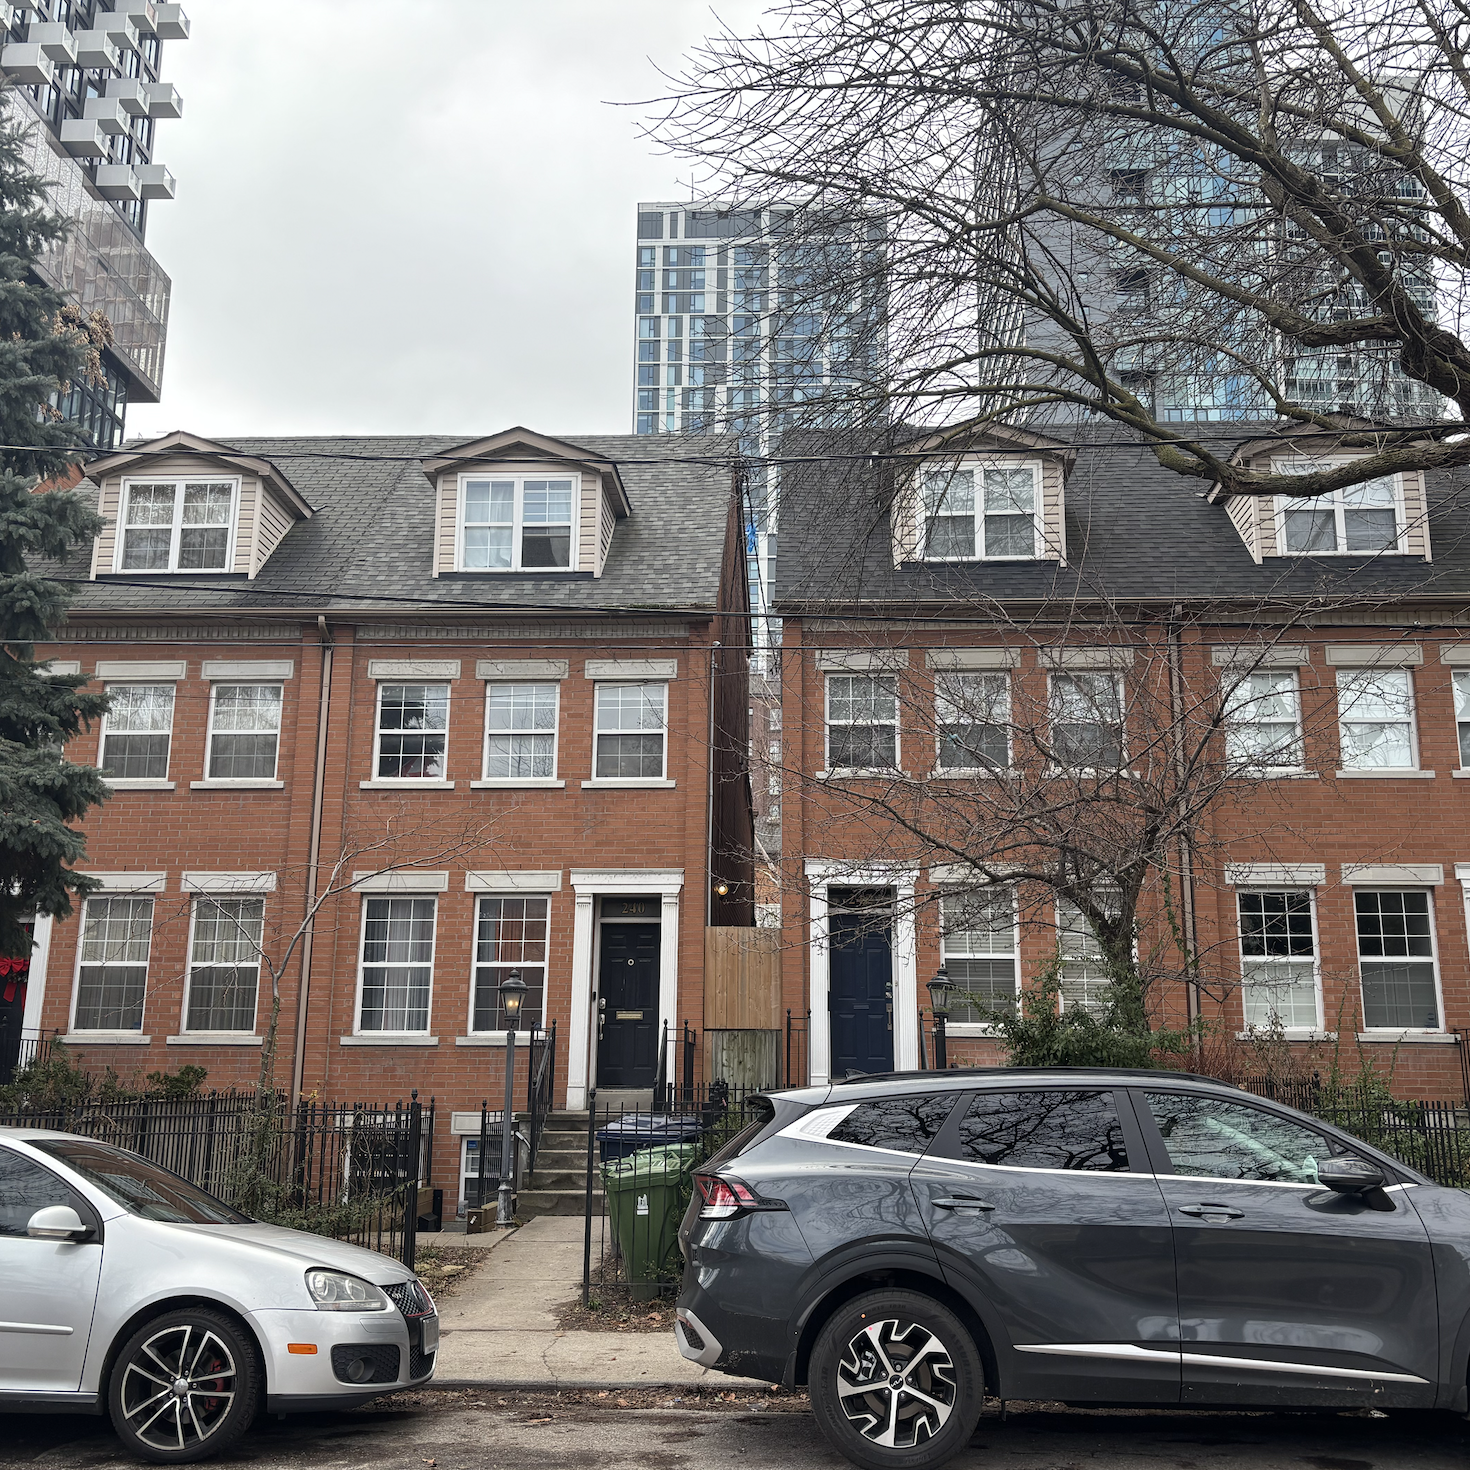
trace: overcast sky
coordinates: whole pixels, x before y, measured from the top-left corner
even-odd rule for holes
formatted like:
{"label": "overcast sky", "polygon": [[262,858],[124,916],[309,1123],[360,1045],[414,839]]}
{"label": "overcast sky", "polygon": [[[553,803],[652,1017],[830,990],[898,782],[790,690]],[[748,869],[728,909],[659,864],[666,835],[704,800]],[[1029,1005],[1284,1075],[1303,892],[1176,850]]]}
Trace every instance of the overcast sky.
{"label": "overcast sky", "polygon": [[[676,70],[687,49],[718,27],[710,7],[680,0],[282,0],[191,0],[191,40],[165,44],[163,74],[184,96],[183,120],[159,124],[156,155],[178,178],[177,200],[151,205],[147,244],[174,282],[162,402],[129,408],[129,436],[183,428],[208,435],[357,432],[483,433],[518,422],[550,432],[630,432],[635,204],[641,199],[688,197],[680,165],[638,137],[639,110],[606,105],[658,94],[657,65]],[[754,25],[765,0],[717,0],[718,15],[742,31]]]}

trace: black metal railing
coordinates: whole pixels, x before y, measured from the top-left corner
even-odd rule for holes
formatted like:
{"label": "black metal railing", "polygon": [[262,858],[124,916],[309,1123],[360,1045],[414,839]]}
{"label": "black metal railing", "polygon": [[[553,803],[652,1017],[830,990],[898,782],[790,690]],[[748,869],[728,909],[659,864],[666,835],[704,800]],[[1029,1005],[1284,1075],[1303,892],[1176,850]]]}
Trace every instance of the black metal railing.
{"label": "black metal railing", "polygon": [[534,1170],[541,1136],[546,1120],[553,1108],[556,1064],[557,1021],[553,1019],[549,1030],[540,1034],[539,1047],[537,1034],[533,1032],[528,1066],[527,1107],[529,1126],[529,1170]]}
{"label": "black metal railing", "polygon": [[45,1064],[50,1059],[57,1032],[40,1031],[35,1037],[11,1034],[12,1015],[0,1013],[0,1086],[8,1085],[29,1068]]}
{"label": "black metal railing", "polygon": [[0,1116],[0,1126],[40,1127],[81,1134],[126,1148],[186,1178],[251,1217],[349,1241],[414,1263],[421,1188],[431,1178],[435,1104],[421,1105],[417,1095],[390,1105],[304,1101],[293,1108],[285,1097],[246,1092],[213,1092],[176,1098],[148,1097],[25,1108]]}
{"label": "black metal railing", "polygon": [[806,1085],[809,1079],[809,1040],[811,1025],[811,1010],[798,1014],[789,1009],[786,1012],[784,1063],[780,1079],[782,1087],[796,1087]]}

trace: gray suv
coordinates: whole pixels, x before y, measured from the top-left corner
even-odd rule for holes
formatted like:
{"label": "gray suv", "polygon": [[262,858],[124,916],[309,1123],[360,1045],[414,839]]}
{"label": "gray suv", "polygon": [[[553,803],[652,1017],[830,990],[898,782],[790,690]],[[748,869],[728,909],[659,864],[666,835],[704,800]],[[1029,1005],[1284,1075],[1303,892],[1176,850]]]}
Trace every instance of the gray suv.
{"label": "gray suv", "polygon": [[683,1356],[724,1372],[809,1388],[814,1414],[829,1442],[852,1462],[878,1470],[939,1465],[968,1443],[987,1393],[1002,1400],[1058,1400],[1077,1406],[1466,1409],[1470,1339],[1470,1200],[1321,1121],[1215,1081],[1174,1072],[984,1069],[862,1078],[762,1098],[763,1116],[702,1168],[680,1235],[686,1263],[675,1330]]}

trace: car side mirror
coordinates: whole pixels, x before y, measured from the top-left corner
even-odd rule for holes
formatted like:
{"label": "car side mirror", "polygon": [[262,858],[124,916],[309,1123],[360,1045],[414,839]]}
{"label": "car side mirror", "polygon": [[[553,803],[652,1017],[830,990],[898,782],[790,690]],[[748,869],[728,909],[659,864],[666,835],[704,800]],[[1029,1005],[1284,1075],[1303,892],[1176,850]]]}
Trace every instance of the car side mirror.
{"label": "car side mirror", "polygon": [[59,1205],[40,1209],[30,1217],[27,1227],[27,1235],[32,1238],[73,1242],[84,1242],[92,1233],[91,1227],[84,1224],[74,1209],[69,1206]]}
{"label": "car side mirror", "polygon": [[1336,1193],[1359,1194],[1384,1186],[1384,1175],[1379,1166],[1357,1156],[1341,1156],[1318,1162],[1317,1169],[1319,1183]]}

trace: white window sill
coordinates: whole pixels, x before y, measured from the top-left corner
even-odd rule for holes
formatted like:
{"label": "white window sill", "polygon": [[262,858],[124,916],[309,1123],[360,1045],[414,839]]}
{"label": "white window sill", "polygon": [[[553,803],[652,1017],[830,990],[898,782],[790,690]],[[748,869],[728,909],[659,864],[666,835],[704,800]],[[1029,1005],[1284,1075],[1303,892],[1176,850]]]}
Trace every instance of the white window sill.
{"label": "white window sill", "polygon": [[455,789],[456,782],[424,779],[405,779],[401,780],[367,780],[359,782],[359,788],[364,790],[431,791],[446,791]]}
{"label": "white window sill", "polygon": [[[1336,1042],[1339,1034],[1334,1031],[1323,1031],[1312,1028],[1282,1028],[1280,1033],[1288,1042]],[[1259,1031],[1240,1031],[1234,1034],[1237,1041],[1246,1041],[1259,1040],[1263,1033]]]}
{"label": "white window sill", "polygon": [[1382,1030],[1357,1033],[1357,1039],[1359,1043],[1410,1044],[1429,1044],[1452,1045],[1457,1043],[1458,1039],[1455,1033],[1431,1031],[1404,1031]]}
{"label": "white window sill", "polygon": [[1004,779],[1018,774],[1013,768],[973,767],[975,768],[947,768],[937,769],[929,773],[925,779],[932,781],[940,781],[952,779],[972,780],[982,778]]}
{"label": "white window sill", "polygon": [[1250,781],[1281,780],[1311,780],[1320,779],[1319,773],[1299,770],[1273,770],[1247,771],[1236,773],[1231,779]]}
{"label": "white window sill", "polygon": [[890,780],[910,781],[914,779],[908,772],[891,769],[839,769],[817,771],[813,778],[820,781],[883,779]]}
{"label": "white window sill", "polygon": [[284,790],[285,784],[283,780],[253,779],[208,779],[189,782],[190,790]]}
{"label": "white window sill", "polygon": [[947,1022],[945,1026],[945,1034],[948,1039],[993,1039],[1001,1034],[996,1027],[988,1023],[960,1022]]}
{"label": "white window sill", "polygon": [[1450,773],[1453,778],[1460,779],[1470,779],[1470,768],[1464,769],[1455,769]]}
{"label": "white window sill", "polygon": [[151,1036],[129,1031],[76,1031],[67,1033],[57,1038],[64,1043],[78,1045],[134,1045],[145,1046],[151,1044]]}
{"label": "white window sill", "polygon": [[172,781],[148,778],[104,778],[105,783],[114,790],[171,791],[176,789],[176,783]]}
{"label": "white window sill", "polygon": [[172,1035],[165,1038],[166,1044],[172,1046],[218,1046],[257,1047],[263,1045],[263,1038],[257,1034],[249,1033],[221,1032],[216,1033],[201,1032]]}
{"label": "white window sill", "polygon": [[673,779],[651,778],[591,778],[580,783],[583,789],[594,788],[607,788],[611,789],[628,788],[659,789],[675,789],[676,783]]}
{"label": "white window sill", "polygon": [[[497,1046],[503,1049],[506,1043],[506,1034],[503,1030],[497,1032],[477,1033],[455,1038],[456,1047],[490,1047]],[[515,1045],[519,1047],[530,1045],[531,1035],[527,1030],[517,1030]]]}
{"label": "white window sill", "polygon": [[339,1036],[339,1046],[387,1046],[438,1047],[440,1038],[416,1033],[384,1033],[364,1033]]}
{"label": "white window sill", "polygon": [[551,778],[529,778],[525,779],[507,778],[485,778],[468,782],[470,789],[563,789],[566,784],[564,780]]}
{"label": "white window sill", "polygon": [[1335,776],[1340,779],[1434,779],[1437,771],[1412,768],[1363,768],[1361,769],[1338,769]]}

